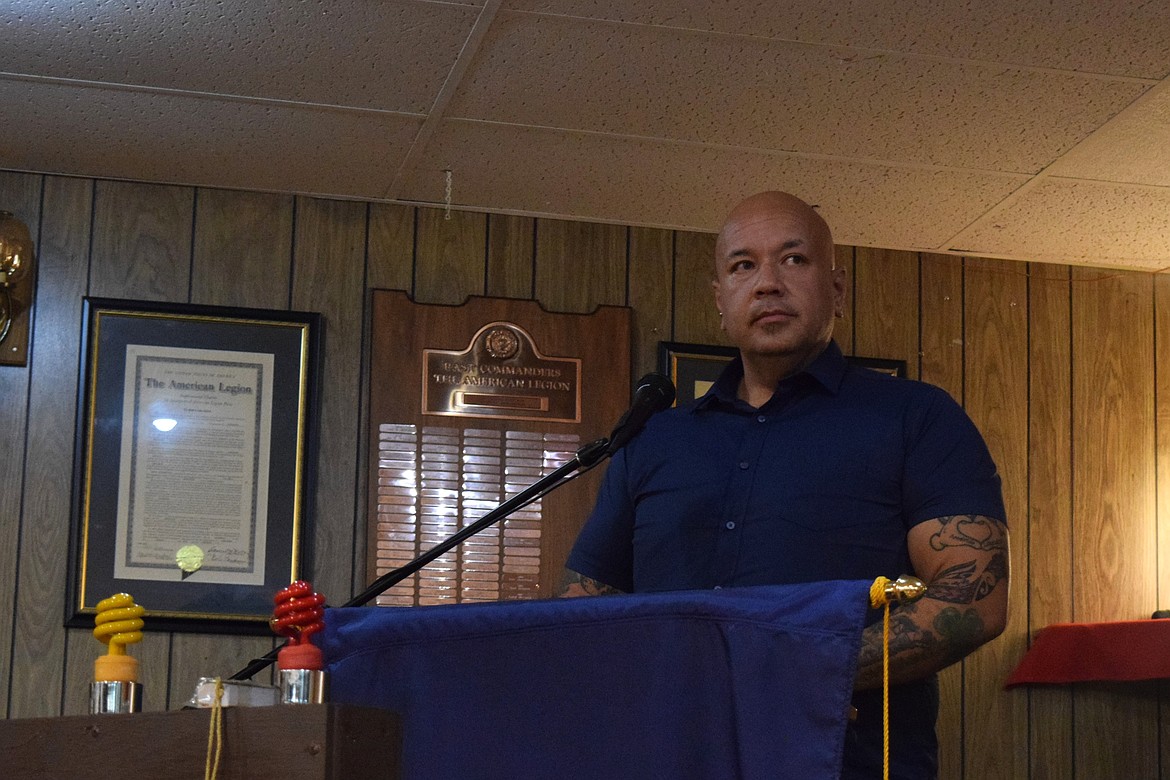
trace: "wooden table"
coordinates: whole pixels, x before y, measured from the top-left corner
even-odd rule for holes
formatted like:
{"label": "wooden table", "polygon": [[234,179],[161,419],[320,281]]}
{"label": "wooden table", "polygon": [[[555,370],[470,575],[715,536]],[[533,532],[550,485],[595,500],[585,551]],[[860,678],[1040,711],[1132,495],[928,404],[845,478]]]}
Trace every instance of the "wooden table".
{"label": "wooden table", "polygon": [[[22,778],[84,780],[115,777],[179,780],[204,778],[211,710],[205,708],[170,712],[7,720],[0,721],[0,774],[9,779]],[[396,714],[378,709],[326,704],[223,709],[223,745],[218,776],[223,780],[339,780],[343,778],[400,778],[401,724]]]}

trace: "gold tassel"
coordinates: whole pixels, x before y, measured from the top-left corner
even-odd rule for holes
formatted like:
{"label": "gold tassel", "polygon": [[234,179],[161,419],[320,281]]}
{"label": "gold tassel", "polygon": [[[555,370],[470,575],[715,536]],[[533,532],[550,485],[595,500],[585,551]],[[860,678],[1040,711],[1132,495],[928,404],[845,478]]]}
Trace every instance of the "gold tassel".
{"label": "gold tassel", "polygon": [[916,600],[926,593],[926,586],[918,578],[904,575],[896,581],[892,581],[885,577],[877,577],[870,588],[870,603],[873,608],[883,607],[883,722],[883,780],[889,780],[889,655],[890,633],[890,604],[894,601],[906,603]]}

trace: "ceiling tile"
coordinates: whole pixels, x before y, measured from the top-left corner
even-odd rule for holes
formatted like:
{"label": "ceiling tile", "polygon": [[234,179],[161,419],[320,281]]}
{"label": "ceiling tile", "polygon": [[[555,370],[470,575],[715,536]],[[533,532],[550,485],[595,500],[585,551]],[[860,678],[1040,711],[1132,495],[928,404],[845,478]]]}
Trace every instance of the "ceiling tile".
{"label": "ceiling tile", "polygon": [[935,247],[1025,182],[1022,176],[892,167],[822,158],[721,149],[685,144],[459,121],[446,121],[406,177],[401,199],[437,203],[443,202],[446,168],[452,171],[452,197],[455,205],[570,218],[715,231],[729,208],[742,197],[762,189],[785,188],[821,206],[840,243],[901,248]]}
{"label": "ceiling tile", "polygon": [[0,145],[0,168],[232,188],[285,191],[374,199],[384,192],[422,123],[420,119],[375,112],[353,112],[289,105],[258,104],[187,95],[151,94],[133,91],[0,79],[0,104],[22,106],[20,152],[16,155],[7,144]]}
{"label": "ceiling tile", "polygon": [[1170,82],[1157,86],[1051,166],[1045,173],[1054,176],[1164,186],[1170,185]]}
{"label": "ceiling tile", "polygon": [[25,127],[0,139],[0,168],[361,198],[442,200],[443,166],[455,169],[455,195],[477,208],[712,231],[729,203],[752,189],[784,185],[823,203],[844,243],[937,251],[981,241],[982,255],[1158,268],[1170,264],[1162,192],[1170,193],[1170,101],[1155,80],[1170,73],[1170,4],[1162,0],[844,0],[825,2],[614,0],[439,0],[201,2],[197,0],[30,0],[0,5],[0,94],[26,118]]}
{"label": "ceiling tile", "polygon": [[1020,259],[1099,266],[1111,265],[1152,270],[1170,268],[1170,191],[1156,188],[1052,178],[1042,181],[1006,202],[952,240],[951,248],[964,250],[968,254],[1014,257]]}
{"label": "ceiling tile", "polygon": [[1016,65],[1073,70],[1081,72],[1158,79],[1170,74],[1170,4],[1159,0],[976,0],[836,0],[828,3],[817,0],[740,0],[680,3],[675,0],[504,0],[505,8],[581,17],[715,31],[829,45],[852,45],[939,57],[976,59]]}
{"label": "ceiling tile", "polygon": [[52,77],[419,113],[428,111],[463,45],[480,10],[471,5],[394,0],[382,2],[338,3],[327,0],[304,0],[293,5],[281,0],[250,0],[246,3],[149,0],[133,3],[42,0],[2,27],[19,29],[19,35],[6,35],[0,50],[0,72]]}
{"label": "ceiling tile", "polygon": [[881,54],[731,36],[525,14],[499,13],[446,115],[451,116],[617,134],[854,157],[880,161],[1036,173],[1147,90],[1147,84],[995,66]]}

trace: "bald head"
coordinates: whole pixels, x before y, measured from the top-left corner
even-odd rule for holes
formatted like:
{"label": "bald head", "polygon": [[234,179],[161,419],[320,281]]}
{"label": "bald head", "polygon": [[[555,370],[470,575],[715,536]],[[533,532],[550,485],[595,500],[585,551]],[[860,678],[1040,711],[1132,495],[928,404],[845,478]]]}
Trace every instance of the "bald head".
{"label": "bald head", "polygon": [[803,225],[810,241],[829,258],[834,258],[833,241],[830,228],[818,212],[803,200],[789,193],[778,191],[764,191],[748,197],[737,204],[731,211],[724,222],[718,235],[715,250],[716,267],[730,250],[728,242],[743,229],[755,223],[783,215],[796,220]]}

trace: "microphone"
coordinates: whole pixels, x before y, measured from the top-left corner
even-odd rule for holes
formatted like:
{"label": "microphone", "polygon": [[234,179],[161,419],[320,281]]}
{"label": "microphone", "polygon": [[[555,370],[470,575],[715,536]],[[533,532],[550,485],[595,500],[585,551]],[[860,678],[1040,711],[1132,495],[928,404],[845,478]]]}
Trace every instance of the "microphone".
{"label": "microphone", "polygon": [[671,381],[661,374],[649,373],[640,379],[636,388],[631,406],[618,422],[610,436],[606,454],[611,455],[623,447],[638,434],[652,415],[669,407],[675,398],[675,388]]}

